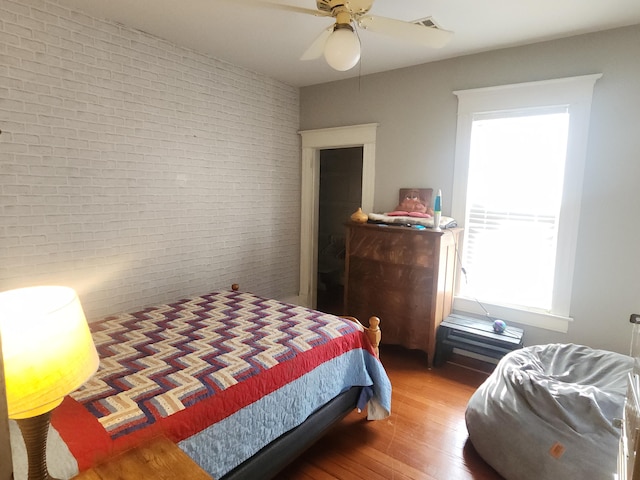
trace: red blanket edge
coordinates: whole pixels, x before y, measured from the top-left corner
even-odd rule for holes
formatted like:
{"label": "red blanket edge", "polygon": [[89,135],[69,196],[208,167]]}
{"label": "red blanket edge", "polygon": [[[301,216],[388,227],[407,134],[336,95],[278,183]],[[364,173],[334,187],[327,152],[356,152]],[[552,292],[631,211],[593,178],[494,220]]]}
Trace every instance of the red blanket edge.
{"label": "red blanket edge", "polygon": [[295,358],[296,364],[295,368],[290,368],[291,364],[286,361],[275,366],[167,417],[161,418],[151,425],[113,440],[97,419],[82,404],[67,396],[59,407],[52,414],[51,422],[67,445],[78,464],[79,471],[83,471],[114,456],[162,434],[177,443],[236,412],[266,395],[301,377],[323,363],[351,350],[361,348],[375,356],[369,341],[361,331],[357,330],[347,335],[336,338],[327,343],[298,354]]}

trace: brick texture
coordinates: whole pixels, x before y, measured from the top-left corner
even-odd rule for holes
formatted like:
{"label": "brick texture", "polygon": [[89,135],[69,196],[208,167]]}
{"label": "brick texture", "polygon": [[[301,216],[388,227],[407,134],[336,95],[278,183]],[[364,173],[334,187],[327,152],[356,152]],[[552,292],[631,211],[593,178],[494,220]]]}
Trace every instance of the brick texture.
{"label": "brick texture", "polygon": [[89,319],[228,286],[238,281],[243,290],[278,298],[294,294],[298,287],[300,194],[299,89],[135,30],[69,10],[49,0],[0,0],[0,290],[40,284],[65,284],[77,289]]}

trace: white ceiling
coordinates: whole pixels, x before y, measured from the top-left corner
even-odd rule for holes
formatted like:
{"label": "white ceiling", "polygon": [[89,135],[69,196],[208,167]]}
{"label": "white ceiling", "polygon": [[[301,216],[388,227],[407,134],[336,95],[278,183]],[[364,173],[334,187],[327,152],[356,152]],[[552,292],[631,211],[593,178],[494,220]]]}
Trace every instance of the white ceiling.
{"label": "white ceiling", "polygon": [[[322,30],[332,24],[332,19],[256,6],[260,1],[222,0],[57,0],[61,5],[84,11],[92,16],[111,20],[260,73],[294,86],[304,86],[394,69],[487,50],[530,43],[640,23],[640,0],[375,0],[370,14],[408,21],[413,21],[431,16],[441,28],[455,32],[453,40],[442,49],[426,49],[378,34],[360,30],[362,49],[361,63],[348,72],[338,72],[331,69],[322,58],[303,62],[298,59]],[[316,9],[315,0],[270,0],[279,3]]]}

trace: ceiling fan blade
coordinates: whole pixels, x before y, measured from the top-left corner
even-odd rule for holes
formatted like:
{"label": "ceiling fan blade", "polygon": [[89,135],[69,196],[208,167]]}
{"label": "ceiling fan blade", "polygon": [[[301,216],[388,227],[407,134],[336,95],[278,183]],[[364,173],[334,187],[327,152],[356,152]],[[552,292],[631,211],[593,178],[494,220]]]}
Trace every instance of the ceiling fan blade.
{"label": "ceiling fan blade", "polygon": [[383,17],[366,15],[358,18],[358,25],[362,28],[374,32],[388,35],[396,38],[405,40],[432,48],[439,48],[444,46],[453,36],[453,32],[437,28],[424,26],[419,24]]}
{"label": "ceiling fan blade", "polygon": [[299,60],[311,60],[319,58],[323,55],[325,45],[334,28],[333,24],[322,31],[320,35],[315,39],[311,45],[303,54]]}
{"label": "ceiling fan blade", "polygon": [[285,4],[267,0],[226,0],[237,4],[241,4],[258,8],[265,8],[275,10],[280,10],[311,15],[318,16],[331,16],[328,13],[320,11],[316,9],[312,9]]}

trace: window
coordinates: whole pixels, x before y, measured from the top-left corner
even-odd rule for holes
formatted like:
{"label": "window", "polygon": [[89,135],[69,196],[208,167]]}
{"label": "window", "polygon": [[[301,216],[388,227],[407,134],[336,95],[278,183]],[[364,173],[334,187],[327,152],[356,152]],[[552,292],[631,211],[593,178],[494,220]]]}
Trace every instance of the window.
{"label": "window", "polygon": [[467,187],[466,232],[463,264],[468,273],[466,281],[461,284],[460,293],[465,296],[480,297],[484,300],[546,311],[551,310],[559,213],[560,211],[569,121],[569,115],[565,107],[556,112],[516,111],[499,114],[479,114],[473,118]]}
{"label": "window", "polygon": [[459,311],[483,314],[486,310],[494,317],[566,332],[570,318],[570,300],[591,99],[594,84],[600,74],[579,77],[454,92],[459,98],[458,122],[452,215],[466,229],[459,254],[466,274],[460,280],[454,308]]}

